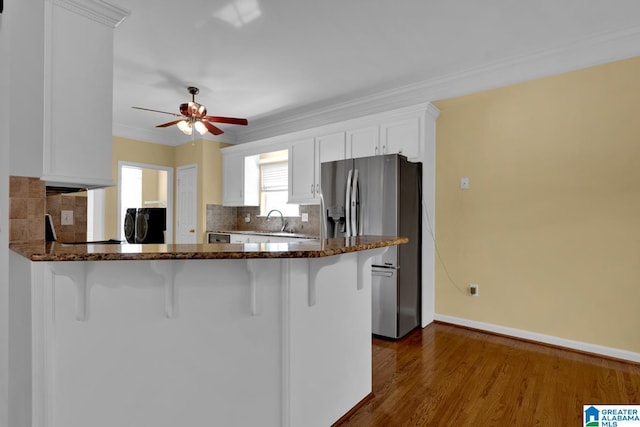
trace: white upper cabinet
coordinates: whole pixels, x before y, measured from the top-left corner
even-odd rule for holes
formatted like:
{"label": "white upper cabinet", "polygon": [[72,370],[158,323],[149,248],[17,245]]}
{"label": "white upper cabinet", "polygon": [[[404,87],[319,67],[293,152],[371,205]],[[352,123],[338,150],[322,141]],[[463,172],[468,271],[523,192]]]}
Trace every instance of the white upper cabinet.
{"label": "white upper cabinet", "polygon": [[259,167],[257,161],[257,156],[245,156],[244,152],[223,153],[223,171],[222,181],[223,189],[222,204],[225,206],[255,206],[259,205]]}
{"label": "white upper cabinet", "polygon": [[345,158],[345,132],[335,133],[318,137],[316,139],[317,156],[320,163],[346,159]]}
{"label": "white upper cabinet", "polygon": [[345,132],[339,132],[321,136],[316,138],[315,171],[315,183],[316,187],[315,197],[317,202],[319,203],[320,191],[320,185],[321,181],[320,177],[321,163],[346,159]]}
{"label": "white upper cabinet", "polygon": [[316,180],[316,171],[315,138],[306,138],[292,143],[289,150],[288,166],[289,170],[288,181],[289,203],[295,203],[306,204],[315,203],[317,195]]}
{"label": "white upper cabinet", "polygon": [[[276,146],[280,149],[285,145],[289,150],[288,164],[289,170],[288,183],[289,203],[316,204],[320,202],[321,164],[329,161],[389,154],[402,154],[411,161],[432,162],[430,153],[435,145],[435,121],[438,116],[439,111],[429,103],[418,105],[306,130],[291,134],[243,144],[244,149],[251,153],[274,151]],[[230,184],[225,181],[229,179],[225,173],[224,189],[226,193]],[[235,205],[241,205],[241,195],[235,198]],[[245,190],[254,185],[245,183]],[[241,172],[235,171],[231,174],[236,175]],[[248,174],[244,171],[245,181]],[[225,193],[225,201],[229,200]],[[247,198],[245,194],[244,205]]]}
{"label": "white upper cabinet", "polygon": [[240,153],[225,154],[223,154],[222,171],[223,197],[223,206],[242,206],[244,203],[244,155]]}
{"label": "white upper cabinet", "polygon": [[365,127],[347,131],[347,157],[354,158],[390,154],[401,154],[414,161],[421,157],[422,149],[422,114],[414,114],[409,116],[395,118],[383,119],[378,125]]}
{"label": "white upper cabinet", "polygon": [[45,2],[44,114],[43,167],[42,179],[50,184],[93,187],[113,186],[111,161],[112,135],[113,67],[113,28],[127,15],[125,11],[100,5],[97,11],[91,9],[94,3],[80,1],[72,4],[65,0],[57,2]]}
{"label": "white upper cabinet", "polygon": [[320,193],[320,163],[345,159],[345,132],[339,132],[313,138],[308,138],[294,142],[291,146],[289,157],[289,203],[314,204],[319,203]]}
{"label": "white upper cabinet", "polygon": [[10,96],[12,108],[20,113],[12,116],[11,130],[12,174],[39,177],[51,185],[94,188],[113,185],[111,164],[113,75],[113,30],[129,13],[102,0],[47,0],[41,1],[20,2],[20,6],[13,9],[11,18],[12,50],[15,54],[11,56],[12,90]]}
{"label": "white upper cabinet", "polygon": [[380,154],[379,149],[379,126],[375,125],[376,126],[371,126],[347,131],[347,158],[356,158],[372,156]]}
{"label": "white upper cabinet", "polygon": [[421,116],[416,116],[412,117],[404,118],[382,122],[380,128],[380,138],[381,154],[401,154],[410,159],[417,159],[421,157],[422,147]]}

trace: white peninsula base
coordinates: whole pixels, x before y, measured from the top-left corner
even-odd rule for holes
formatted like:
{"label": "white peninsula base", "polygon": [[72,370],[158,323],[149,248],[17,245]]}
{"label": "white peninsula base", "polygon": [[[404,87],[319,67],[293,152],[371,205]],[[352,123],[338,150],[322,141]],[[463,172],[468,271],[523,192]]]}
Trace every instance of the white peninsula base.
{"label": "white peninsula base", "polygon": [[88,427],[263,426],[329,426],[371,392],[371,257],[386,249],[382,248],[319,258],[200,260],[36,262],[11,252],[10,325],[10,425],[14,427]]}

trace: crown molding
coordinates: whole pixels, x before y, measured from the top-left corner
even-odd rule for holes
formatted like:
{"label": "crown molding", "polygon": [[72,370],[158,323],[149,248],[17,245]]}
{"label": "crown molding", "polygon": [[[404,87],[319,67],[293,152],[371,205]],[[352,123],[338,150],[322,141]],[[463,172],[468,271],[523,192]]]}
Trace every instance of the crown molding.
{"label": "crown molding", "polygon": [[115,28],[123,22],[130,13],[130,11],[114,5],[102,0],[50,0],[53,4],[105,25],[110,27]]}
{"label": "crown molding", "polygon": [[640,55],[640,26],[600,33],[593,36],[572,41],[550,48],[508,58],[458,72],[450,73],[415,83],[362,96],[343,97],[303,107],[293,111],[284,111],[254,119],[249,127],[237,130],[234,135],[237,143],[254,141],[337,122],[422,103],[454,97],[562,73],[624,59]]}

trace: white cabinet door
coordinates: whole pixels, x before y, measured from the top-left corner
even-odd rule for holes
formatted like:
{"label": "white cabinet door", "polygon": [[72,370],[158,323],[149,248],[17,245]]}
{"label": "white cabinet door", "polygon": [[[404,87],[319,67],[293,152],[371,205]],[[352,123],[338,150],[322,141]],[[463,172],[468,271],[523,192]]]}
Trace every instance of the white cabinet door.
{"label": "white cabinet door", "polygon": [[345,158],[346,149],[345,144],[345,132],[336,133],[322,136],[316,138],[316,149],[315,180],[315,196],[319,202],[320,192],[320,188],[321,176],[320,178],[321,163],[346,159]]}
{"label": "white cabinet door", "polygon": [[243,191],[244,187],[244,153],[223,153],[223,206],[242,206],[244,203]]}
{"label": "white cabinet door", "polygon": [[372,156],[380,154],[379,145],[379,129],[377,125],[368,127],[351,130],[346,132],[347,139],[346,144],[346,158],[356,158]]}
{"label": "white cabinet door", "polygon": [[401,154],[410,159],[418,159],[421,154],[421,116],[415,116],[413,117],[399,119],[381,123],[380,128],[380,138],[381,154]]}
{"label": "white cabinet door", "polygon": [[322,136],[316,138],[317,154],[320,163],[346,159],[345,158],[345,133],[343,132]]}
{"label": "white cabinet door", "polygon": [[63,185],[84,184],[88,186],[106,186],[113,185],[111,166],[112,149],[113,69],[113,28],[51,2],[49,14],[45,14],[45,64],[44,83],[45,101],[44,105],[45,121],[43,152],[44,157],[42,178],[49,183]]}
{"label": "white cabinet door", "polygon": [[314,138],[307,138],[293,143],[290,147],[288,164],[289,170],[288,183],[289,199],[289,203],[299,203],[303,204],[308,203],[317,203],[316,195],[315,168],[316,163],[315,158],[315,142]]}

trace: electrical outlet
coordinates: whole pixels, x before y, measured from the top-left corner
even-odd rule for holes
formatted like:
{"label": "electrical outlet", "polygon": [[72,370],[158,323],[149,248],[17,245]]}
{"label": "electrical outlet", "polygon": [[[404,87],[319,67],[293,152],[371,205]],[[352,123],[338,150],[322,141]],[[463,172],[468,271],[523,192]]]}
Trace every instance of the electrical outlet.
{"label": "electrical outlet", "polygon": [[245,223],[250,223],[251,221],[251,217],[250,213],[247,213],[244,220],[245,220]]}
{"label": "electrical outlet", "polygon": [[469,178],[467,177],[462,177],[460,180],[460,188],[464,190],[469,189]]}
{"label": "electrical outlet", "polygon": [[61,213],[61,225],[73,225],[74,221],[73,220],[73,213],[75,213],[71,210],[62,210]]}
{"label": "electrical outlet", "polygon": [[308,222],[308,213],[302,213],[301,216],[301,222]]}
{"label": "electrical outlet", "polygon": [[470,284],[469,287],[469,295],[472,296],[479,296],[479,286],[476,284]]}

